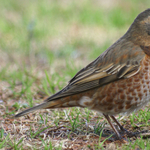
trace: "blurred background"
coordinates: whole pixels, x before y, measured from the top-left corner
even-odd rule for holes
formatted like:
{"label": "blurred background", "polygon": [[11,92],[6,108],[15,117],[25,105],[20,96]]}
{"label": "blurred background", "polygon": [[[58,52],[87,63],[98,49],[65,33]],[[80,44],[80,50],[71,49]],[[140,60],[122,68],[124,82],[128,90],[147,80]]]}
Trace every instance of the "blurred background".
{"label": "blurred background", "polygon": [[31,92],[31,99],[33,94],[31,88],[33,83],[37,83],[41,90],[48,94],[53,93],[64,86],[71,77],[73,77],[78,70],[86,65],[97,57],[112,44],[125,33],[135,18],[140,12],[145,10],[150,3],[149,0],[104,0],[81,0],[83,1],[75,0],[25,0],[27,1],[19,0],[0,1],[0,80],[3,81],[0,86],[4,87],[8,84],[16,100],[16,92],[20,95],[20,91],[16,91],[16,85],[21,85],[22,94]]}
{"label": "blurred background", "polygon": [[[43,68],[43,67],[50,68],[55,63],[61,63],[58,65],[64,65],[59,61],[73,61],[77,65],[81,66],[94,59],[99,55],[122,35],[124,34],[137,15],[148,7],[150,3],[149,0],[110,0],[81,0],[83,1],[75,0],[27,0],[26,1],[20,0],[8,0],[6,1],[1,1],[0,10],[0,55],[1,69],[6,66],[8,67],[14,65],[14,68],[11,67],[9,71],[16,69],[23,66],[30,67],[33,65]],[[80,61],[81,58],[82,64]]]}

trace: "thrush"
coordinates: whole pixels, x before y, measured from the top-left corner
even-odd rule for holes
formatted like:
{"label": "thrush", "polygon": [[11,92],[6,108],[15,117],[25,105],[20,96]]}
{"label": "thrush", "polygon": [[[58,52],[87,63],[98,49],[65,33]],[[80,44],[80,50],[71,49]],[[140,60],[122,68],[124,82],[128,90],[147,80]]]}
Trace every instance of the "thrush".
{"label": "thrush", "polygon": [[133,112],[138,110],[149,102],[150,96],[150,9],[148,9],[138,15],[125,34],[111,46],[105,51],[95,60],[82,69],[69,81],[68,85],[61,90],[55,94],[46,99],[43,103],[23,111],[15,115],[15,117],[19,117],[27,114],[33,111],[40,109],[49,109],[71,107],[77,107],[88,108],[102,113],[120,140],[121,135],[112,123],[111,118],[119,126],[121,130],[125,130],[116,119],[114,115],[123,114],[129,114]]}

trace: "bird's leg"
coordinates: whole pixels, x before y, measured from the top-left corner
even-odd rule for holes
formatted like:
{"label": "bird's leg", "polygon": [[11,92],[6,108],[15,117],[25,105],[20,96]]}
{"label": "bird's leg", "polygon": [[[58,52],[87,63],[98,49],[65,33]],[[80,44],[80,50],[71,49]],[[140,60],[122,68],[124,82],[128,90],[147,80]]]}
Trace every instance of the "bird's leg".
{"label": "bird's leg", "polygon": [[103,114],[106,119],[116,134],[119,140],[120,138],[121,140],[121,137],[119,133],[115,127],[112,123],[109,116],[104,114]]}
{"label": "bird's leg", "polygon": [[121,130],[122,131],[128,131],[124,128],[123,127],[114,116],[109,116],[115,121],[113,122],[117,122],[116,123],[119,127]]}
{"label": "bird's leg", "polygon": [[115,121],[113,122],[117,122],[116,123],[119,127],[121,130],[122,131],[128,135],[130,137],[135,136],[136,138],[136,134],[131,132],[130,132],[124,128],[123,127],[114,116],[109,116]]}

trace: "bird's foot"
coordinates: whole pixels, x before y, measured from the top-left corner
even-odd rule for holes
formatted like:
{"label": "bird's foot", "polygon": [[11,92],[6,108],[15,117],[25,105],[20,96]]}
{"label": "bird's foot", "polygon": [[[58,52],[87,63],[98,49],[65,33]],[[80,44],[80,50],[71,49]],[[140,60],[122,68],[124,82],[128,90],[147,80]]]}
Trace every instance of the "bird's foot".
{"label": "bird's foot", "polygon": [[123,133],[124,134],[128,135],[126,136],[130,138],[132,137],[136,137],[137,139],[137,134],[133,132],[131,132],[127,130],[125,128],[124,129],[122,125],[120,128]]}

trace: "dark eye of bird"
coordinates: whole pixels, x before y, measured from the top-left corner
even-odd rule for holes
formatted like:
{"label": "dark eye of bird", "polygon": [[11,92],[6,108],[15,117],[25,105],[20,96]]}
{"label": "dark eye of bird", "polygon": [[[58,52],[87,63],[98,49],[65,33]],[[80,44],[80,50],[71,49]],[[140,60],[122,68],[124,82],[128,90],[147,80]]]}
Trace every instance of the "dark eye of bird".
{"label": "dark eye of bird", "polygon": [[150,31],[146,32],[149,34],[147,35],[150,35]]}

